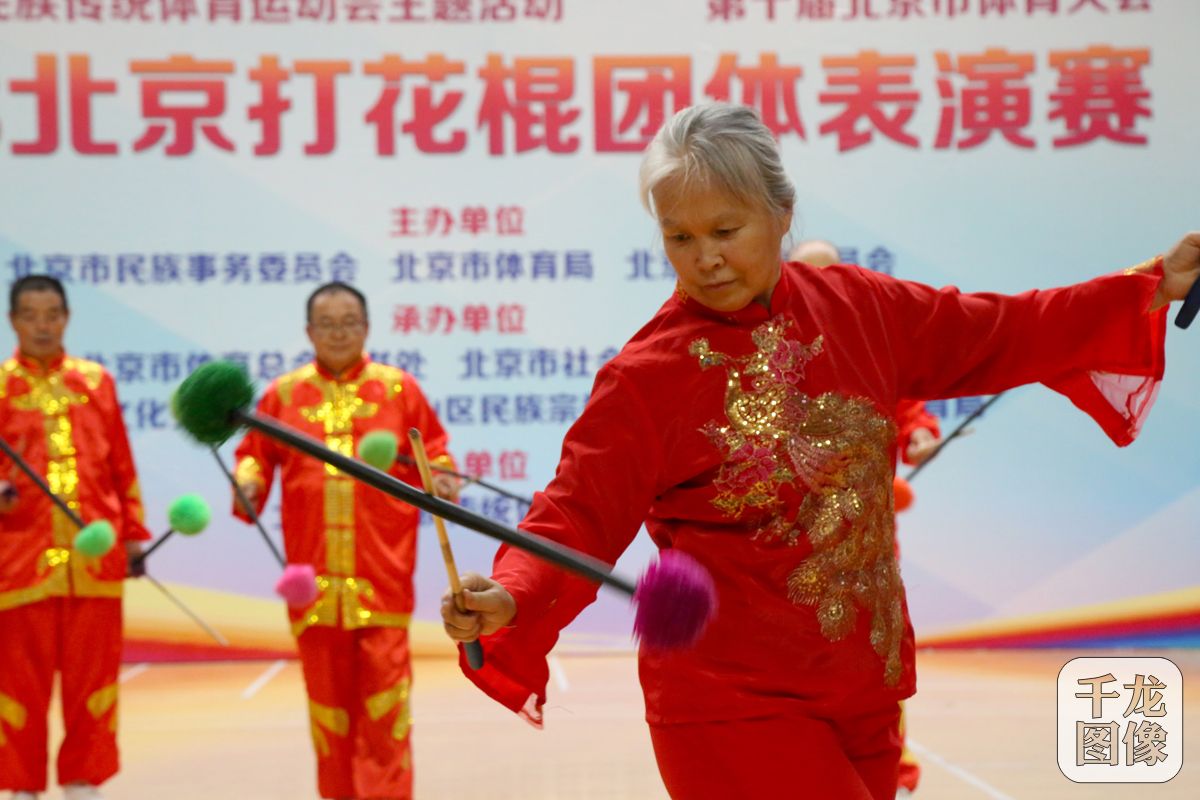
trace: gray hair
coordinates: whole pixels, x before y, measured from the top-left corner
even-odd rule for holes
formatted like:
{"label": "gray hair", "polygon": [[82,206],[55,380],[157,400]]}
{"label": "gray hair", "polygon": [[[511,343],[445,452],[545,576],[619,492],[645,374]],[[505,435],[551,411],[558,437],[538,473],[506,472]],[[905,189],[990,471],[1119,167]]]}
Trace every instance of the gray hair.
{"label": "gray hair", "polygon": [[783,168],[776,139],[753,110],[744,106],[725,103],[706,103],[682,109],[663,125],[645,151],[639,173],[639,190],[643,204],[653,216],[659,216],[653,204],[652,191],[666,179],[681,180],[683,187],[710,184],[728,192],[743,202],[781,215],[792,212],[795,202],[795,187]]}

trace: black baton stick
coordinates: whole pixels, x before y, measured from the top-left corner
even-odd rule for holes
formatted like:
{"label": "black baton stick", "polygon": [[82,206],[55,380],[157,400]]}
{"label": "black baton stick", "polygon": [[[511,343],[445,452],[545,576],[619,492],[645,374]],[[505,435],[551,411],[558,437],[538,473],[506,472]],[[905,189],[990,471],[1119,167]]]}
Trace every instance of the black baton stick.
{"label": "black baton stick", "polygon": [[918,465],[905,476],[906,481],[911,482],[920,471],[933,461],[945,448],[951,441],[960,436],[968,425],[983,414],[988,408],[1003,396],[1006,392],[1000,392],[992,397],[973,412],[946,437],[940,443],[925,461]]}

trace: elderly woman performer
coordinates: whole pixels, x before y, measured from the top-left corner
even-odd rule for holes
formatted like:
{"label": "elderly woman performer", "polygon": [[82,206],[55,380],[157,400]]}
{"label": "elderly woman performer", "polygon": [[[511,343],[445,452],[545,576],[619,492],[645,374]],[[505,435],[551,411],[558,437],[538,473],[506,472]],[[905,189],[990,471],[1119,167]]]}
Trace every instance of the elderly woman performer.
{"label": "elderly woman performer", "polygon": [[[718,615],[694,648],[683,651],[640,650],[639,665],[651,735],[662,778],[673,798],[796,796],[883,800],[896,791],[898,702],[915,691],[913,638],[893,545],[892,485],[895,431],[891,416],[900,398],[985,394],[1038,380],[1070,398],[1120,446],[1134,440],[1164,372],[1165,305],[1183,297],[1200,274],[1200,233],[1189,234],[1164,257],[1074,286],[1011,296],[938,290],[852,267],[813,268],[780,261],[781,242],[791,224],[795,196],[772,136],[750,109],[714,103],[682,110],[664,125],[646,151],[640,172],[641,196],[659,225],[679,286],[659,311],[598,374],[588,407],[567,435],[557,474],[520,526],[614,563],[644,522],[656,545],[689,553],[711,572],[718,592]],[[540,724],[547,674],[545,657],[562,629],[595,597],[596,587],[516,549],[500,548],[491,578],[464,576],[466,614],[443,602],[444,626],[453,640],[482,640],[488,666],[469,677],[496,700]]]}

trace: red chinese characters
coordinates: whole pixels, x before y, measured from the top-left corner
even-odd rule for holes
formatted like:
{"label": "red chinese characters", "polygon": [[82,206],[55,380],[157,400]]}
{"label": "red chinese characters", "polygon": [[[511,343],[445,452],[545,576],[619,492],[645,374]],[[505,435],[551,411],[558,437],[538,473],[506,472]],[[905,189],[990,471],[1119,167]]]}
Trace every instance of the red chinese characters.
{"label": "red chinese characters", "polygon": [[514,151],[520,153],[541,147],[553,153],[570,153],[579,150],[579,137],[566,134],[565,129],[579,117],[581,110],[563,105],[572,98],[574,87],[573,62],[568,58],[515,58],[512,66],[505,66],[501,55],[491,52],[478,74],[484,83],[484,93],[477,116],[478,128],[487,131],[490,154],[497,155],[505,153],[505,125],[510,121],[514,132]]}
{"label": "red chinese characters", "polygon": [[1141,68],[1150,62],[1149,49],[1118,49],[1098,44],[1083,51],[1055,51],[1050,54],[1050,65],[1060,72],[1057,91],[1050,95],[1052,107],[1048,118],[1063,121],[1067,133],[1054,139],[1055,148],[1075,146],[1103,138],[1126,144],[1147,144],[1147,136],[1135,129],[1138,118],[1152,116],[1148,103],[1150,93],[1141,82]]}
{"label": "red chinese characters", "polygon": [[[225,76],[234,73],[233,61],[199,61],[188,55],[175,55],[164,61],[134,60],[130,71],[137,75],[154,76],[142,78],[141,94],[143,116],[150,121],[146,130],[133,146],[134,151],[144,151],[160,143],[171,128],[173,137],[163,150],[167,155],[178,156],[192,154],[196,144],[196,127],[207,141],[220,149],[232,152],[235,146],[221,131],[215,121],[225,112],[226,94]],[[197,101],[176,103],[180,94],[197,97]]]}
{"label": "red chinese characters", "polygon": [[[1035,67],[1033,54],[1013,54],[1001,48],[992,48],[979,55],[962,55],[955,58],[947,52],[937,52],[936,59],[939,69],[938,88],[943,104],[935,147],[967,149],[979,146],[996,133],[1018,148],[1033,148],[1036,142],[1023,131],[1031,122],[1031,90],[1026,80]],[[954,142],[956,129],[961,129],[963,137]],[[963,83],[956,87],[954,79],[961,79]]]}
{"label": "red chinese characters", "polygon": [[793,132],[803,140],[805,133],[797,102],[797,84],[803,74],[802,67],[780,65],[776,53],[761,53],[758,66],[738,66],[736,53],[721,54],[716,71],[705,87],[705,94],[714,100],[731,101],[733,80],[737,78],[742,87],[740,102],[757,110],[766,126],[777,136]]}
{"label": "red chinese characters", "polygon": [[[691,104],[691,62],[688,56],[599,56],[593,59],[595,132],[596,152],[641,152],[667,117]],[[618,117],[618,95],[625,99],[624,109]]]}
{"label": "red chinese characters", "polygon": [[919,94],[912,86],[912,70],[916,62],[913,56],[885,56],[874,50],[867,50],[850,57],[832,57],[822,59],[831,89],[818,95],[820,102],[826,104],[841,103],[844,107],[840,114],[820,125],[821,134],[833,134],[837,137],[839,151],[850,150],[870,143],[875,131],[900,144],[914,148],[918,147],[919,141],[904,128],[915,112]]}

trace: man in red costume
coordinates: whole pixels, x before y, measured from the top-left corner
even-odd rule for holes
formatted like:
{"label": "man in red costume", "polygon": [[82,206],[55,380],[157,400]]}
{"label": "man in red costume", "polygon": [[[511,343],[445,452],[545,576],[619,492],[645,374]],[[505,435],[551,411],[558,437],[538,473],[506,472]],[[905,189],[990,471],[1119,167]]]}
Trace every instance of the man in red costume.
{"label": "man in red costume", "polygon": [[[819,269],[779,261],[781,241],[791,225],[795,196],[771,133],[749,108],[713,103],[683,109],[662,127],[641,163],[642,194],[661,228],[663,245],[679,279],[676,293],[598,374],[589,403],[567,435],[556,474],[520,526],[614,564],[644,523],[656,545],[689,555],[709,570],[717,591],[717,614],[694,646],[681,650],[639,649],[639,670],[652,742],[663,782],[674,798],[798,796],[891,800],[897,791],[899,702],[916,691],[913,637],[894,548],[895,410],[900,399],[990,394],[1021,384],[1041,381],[1091,415],[1118,446],[1130,443],[1143,425],[1164,372],[1165,305],[1184,296],[1200,275],[1200,233],[1189,234],[1164,257],[1077,285],[1009,296],[935,289],[846,265]],[[444,598],[442,613],[448,635],[459,641],[481,640],[487,665],[467,677],[504,705],[540,722],[548,673],[545,658],[563,628],[596,597],[597,586],[507,545],[498,551],[491,578],[469,574],[463,580],[466,614]]]}
{"label": "man in red costume", "polygon": [[5,655],[0,674],[0,789],[11,789],[16,800],[33,800],[47,787],[48,715],[54,672],[60,672],[65,735],[57,758],[57,776],[68,800],[100,799],[99,786],[118,772],[117,723],[118,674],[122,645],[122,594],[128,559],[150,535],[145,528],[136,473],[112,377],[98,364],[64,354],[63,338],[70,316],[62,283],[45,275],[19,279],[11,288],[9,318],[17,339],[16,353],[0,366],[0,434],[84,521],[108,520],[116,530],[118,546],[103,557],[87,557],[72,548],[77,529],[25,475],[0,455],[0,649]]}
{"label": "man in red costume", "polygon": [[[308,694],[312,737],[317,759],[321,797],[399,800],[412,797],[409,700],[411,686],[408,629],[412,610],[418,512],[414,508],[253,431],[238,446],[237,481],[258,512],[262,510],[277,470],[281,478],[283,532],[287,562],[315,566],[320,594],[308,608],[289,608],[292,631],[297,639]],[[411,455],[407,430],[420,429],[433,465],[454,468],[447,450],[448,437],[414,378],[405,371],[371,361],[364,353],[368,324],[366,300],[358,290],[340,282],[318,287],[307,301],[307,333],[315,352],[315,361],[272,382],[257,409],[315,437],[342,454],[354,455],[362,435],[379,429],[396,432],[403,454]],[[416,486],[422,484],[416,467],[397,463],[391,473]],[[458,482],[443,474],[434,476],[439,495],[454,497]]]}

